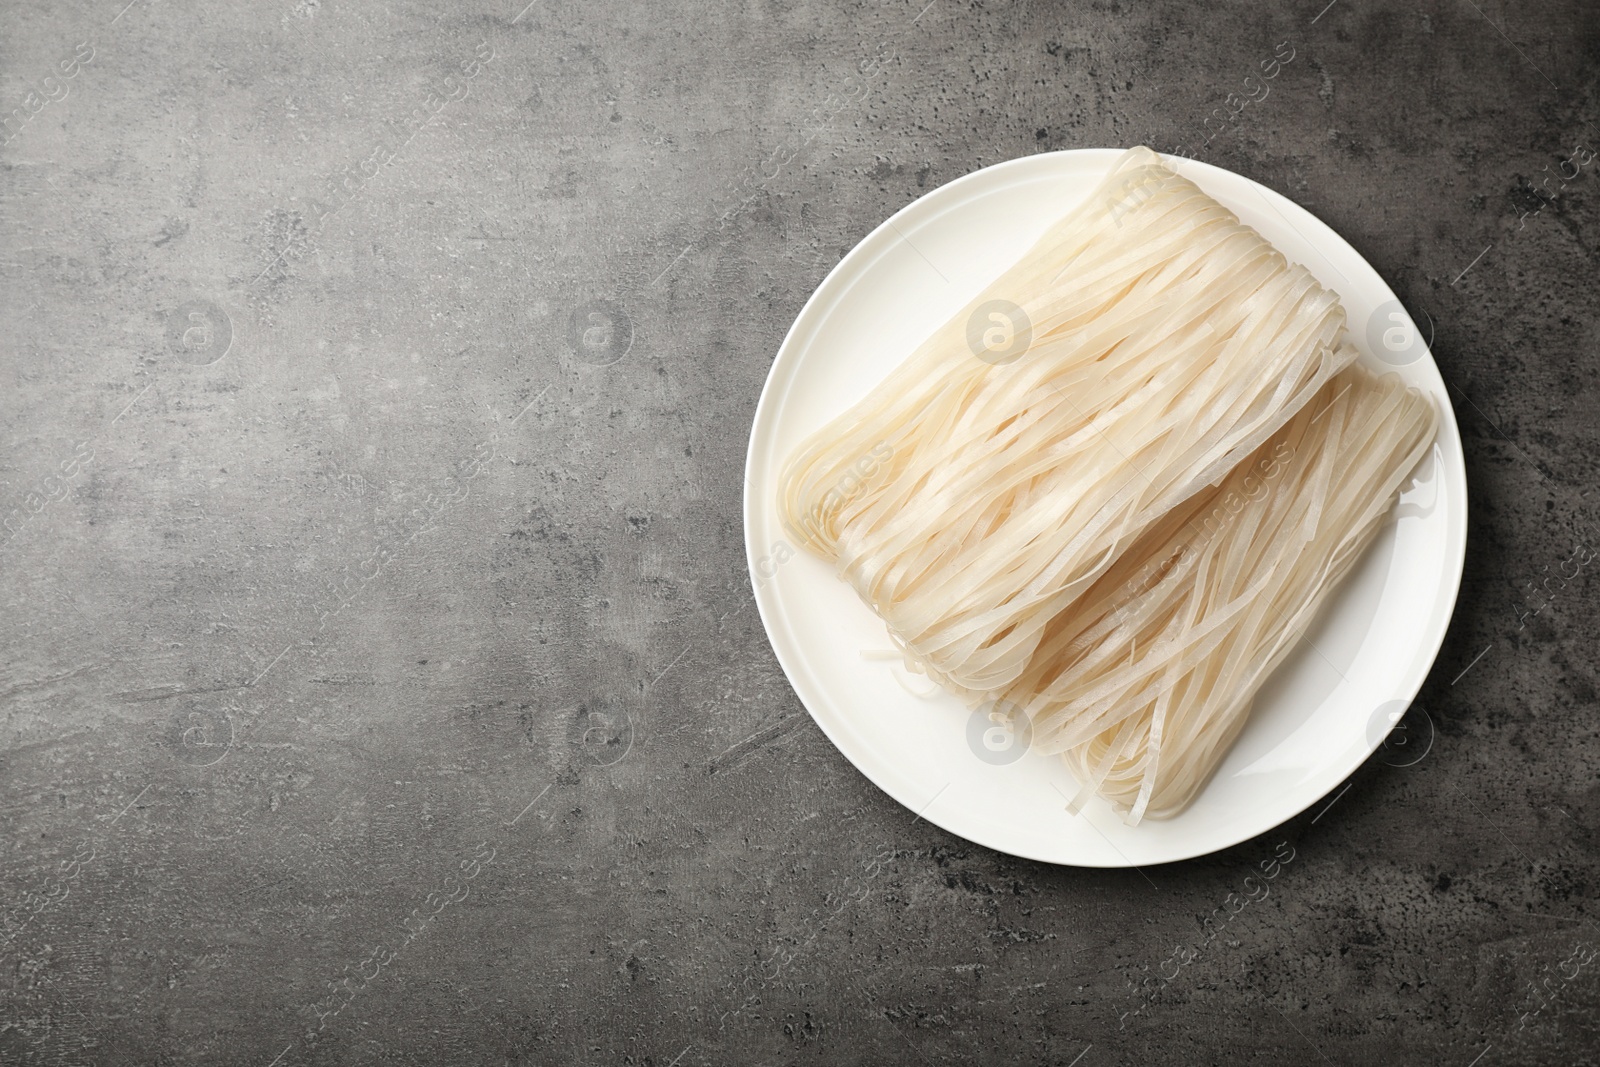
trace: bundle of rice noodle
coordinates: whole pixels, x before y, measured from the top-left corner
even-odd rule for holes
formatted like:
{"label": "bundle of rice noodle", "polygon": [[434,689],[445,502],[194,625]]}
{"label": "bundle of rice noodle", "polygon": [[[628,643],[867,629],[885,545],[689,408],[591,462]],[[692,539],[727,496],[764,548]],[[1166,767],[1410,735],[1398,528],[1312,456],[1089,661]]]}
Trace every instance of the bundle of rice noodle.
{"label": "bundle of rice noodle", "polygon": [[[1051,228],[1019,262],[937,332],[865,399],[803,443],[782,472],[782,511],[791,537],[831,562],[887,624],[895,640],[938,681],[974,693],[1004,688],[1021,675],[1050,619],[1082,594],[1151,523],[1223,476],[1276,431],[1357,353],[1341,341],[1345,318],[1337,297],[1146,148],[1129,151],[1091,197]],[[969,345],[968,319],[995,299],[1015,303],[1031,326],[1031,347],[1014,363],[987,363]]]}
{"label": "bundle of rice noodle", "polygon": [[1381,528],[1404,482],[1432,443],[1438,415],[1431,401],[1389,374],[1380,378],[1357,366],[1341,373],[1283,429],[1213,489],[1166,516],[1112,566],[1072,608],[1051,619],[1028,667],[993,706],[1001,715],[1028,714],[1034,748],[1062,754],[1087,793],[1099,792],[1134,821],[1181,811],[1204,784],[1246,721],[1254,693],[1307,630],[1317,611]]}

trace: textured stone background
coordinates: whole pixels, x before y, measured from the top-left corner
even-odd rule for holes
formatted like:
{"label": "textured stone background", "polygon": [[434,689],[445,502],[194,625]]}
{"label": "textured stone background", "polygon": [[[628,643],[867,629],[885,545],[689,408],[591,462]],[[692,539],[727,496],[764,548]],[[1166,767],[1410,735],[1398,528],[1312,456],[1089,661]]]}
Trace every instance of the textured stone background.
{"label": "textured stone background", "polygon": [[[0,476],[3,670],[0,1063],[284,1064],[1165,1063],[1594,1064],[1600,1056],[1600,947],[1594,582],[1595,510],[1600,14],[1580,0],[1248,3],[836,2],[424,3],[21,0],[0,13],[0,105],[11,110],[0,155]],[[1435,337],[1466,440],[1473,508],[1467,577],[1452,630],[1410,725],[1435,735],[1420,763],[1391,747],[1361,770],[1328,813],[1207,859],[1142,872],[1053,869],[970,847],[887,801],[828,744],[788,688],[752,609],[738,514],[747,428],[773,352],[808,294],[855,241],[917,195],[981,166],[1036,151],[1140,142],[1197,153],[1304,202],[1363,251]],[[1171,958],[1276,850],[1294,859],[1169,986],[1144,993]],[[1224,124],[1229,94],[1250,93],[1282,41],[1293,54],[1263,99]]]}

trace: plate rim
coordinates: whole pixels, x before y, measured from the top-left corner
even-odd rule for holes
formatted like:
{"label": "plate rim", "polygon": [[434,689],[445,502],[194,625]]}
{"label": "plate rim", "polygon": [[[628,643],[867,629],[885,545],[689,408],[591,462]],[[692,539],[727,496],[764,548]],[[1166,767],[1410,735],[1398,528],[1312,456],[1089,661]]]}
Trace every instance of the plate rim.
{"label": "plate rim", "polygon": [[[892,801],[960,839],[1003,854],[1051,865],[1110,870],[1178,863],[1226,851],[1298,818],[1347,779],[1379,749],[1388,734],[1367,738],[1368,748],[1355,747],[1348,758],[1331,760],[1327,766],[1340,768],[1330,785],[1264,826],[1249,823],[1239,833],[1223,833],[1223,843],[1208,842],[1191,850],[1142,864],[1066,859],[993,844],[951,826],[932,811],[943,789],[918,810],[851,753],[808,699],[785,652],[773,635],[774,587],[763,583],[757,571],[760,549],[754,539],[757,509],[763,505],[753,494],[753,474],[764,432],[775,420],[774,380],[800,357],[799,331],[812,332],[823,302],[843,297],[873,266],[863,261],[881,254],[888,235],[905,240],[898,226],[912,214],[933,210],[933,201],[956,198],[944,211],[960,207],[959,190],[1009,170],[1042,166],[1043,161],[1071,157],[1110,162],[1127,151],[1121,148],[1083,147],[1024,155],[978,168],[929,190],[901,207],[863,236],[829,271],[796,313],[768,369],[752,419],[746,451],[741,511],[749,579],[767,641],[797,699],[840,755]],[[1440,479],[1448,481],[1452,500],[1460,500],[1460,519],[1448,541],[1447,580],[1435,606],[1444,605],[1435,634],[1417,644],[1412,669],[1416,676],[1397,686],[1409,709],[1436,665],[1459,601],[1470,520],[1465,454],[1447,385],[1432,352],[1431,335],[1418,359],[1440,382],[1439,422],[1434,447],[1448,434],[1460,464],[1438,463]],[[1247,176],[1197,159],[1161,154],[1184,171],[1212,172],[1247,184],[1281,215],[1286,208],[1316,222],[1340,246],[1368,269],[1387,299],[1405,306],[1379,271],[1333,226],[1289,198]],[[1306,238],[1308,244],[1321,249],[1325,243]]]}

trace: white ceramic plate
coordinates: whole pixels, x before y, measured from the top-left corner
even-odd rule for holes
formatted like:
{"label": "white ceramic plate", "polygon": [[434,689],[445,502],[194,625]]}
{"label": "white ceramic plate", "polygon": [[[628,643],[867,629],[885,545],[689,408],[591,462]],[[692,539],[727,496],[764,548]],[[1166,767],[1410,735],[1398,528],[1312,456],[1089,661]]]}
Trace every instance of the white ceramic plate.
{"label": "white ceramic plate", "polygon": [[1436,444],[1385,530],[1298,648],[1260,691],[1252,717],[1216,774],[1191,807],[1175,818],[1128,826],[1098,797],[1074,816],[1065,807],[1078,786],[1060,758],[1003,746],[963,704],[892,660],[868,657],[891,647],[883,623],[825,563],[787,545],[776,513],[777,477],[784,458],[802,438],[858,400],[1025,251],[1047,226],[1090,192],[1120,152],[1094,148],[1036,155],[983,169],[928,193],[881,225],[840,262],[803,308],[775,359],[757,409],[748,453],[744,502],[747,550],[758,607],[780,663],[807,709],[841,752],[878,786],[913,812],[972,842],[1025,858],[1089,867],[1143,866],[1200,856],[1253,838],[1301,812],[1335,787],[1376,750],[1431,668],[1452,614],[1464,560],[1467,500],[1462,448],[1445,386],[1424,342],[1377,273],[1334,231],[1291,201],[1241,176],[1203,163],[1184,161],[1182,172],[1342,296],[1364,363],[1393,370],[1437,400],[1442,418]]}

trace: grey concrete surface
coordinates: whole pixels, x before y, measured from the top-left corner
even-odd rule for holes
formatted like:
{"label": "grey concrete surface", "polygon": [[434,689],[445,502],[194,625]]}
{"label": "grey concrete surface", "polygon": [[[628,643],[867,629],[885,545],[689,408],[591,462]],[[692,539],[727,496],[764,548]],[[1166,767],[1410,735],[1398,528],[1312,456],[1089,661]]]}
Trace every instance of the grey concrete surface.
{"label": "grey concrete surface", "polygon": [[[658,4],[301,0],[19,0],[1,12],[0,476],[3,669],[0,1062],[7,1064],[721,1064],[754,1063],[1593,1064],[1600,1060],[1600,941],[1594,576],[1595,515],[1600,14],[1580,0],[1260,3],[671,0]],[[941,832],[879,794],[819,733],[785,682],[752,607],[738,511],[747,431],[771,357],[802,302],[849,247],[901,205],[977,167],[1037,151],[1141,142],[1194,153],[1285,192],[1343,232],[1431,328],[1466,441],[1473,504],[1467,574],[1451,633],[1421,699],[1434,740],[1421,761],[1386,748],[1329,807],[1221,855],[1144,872],[1056,869],[997,855]],[[1270,897],[1241,906],[1245,875],[1277,857]],[[1206,918],[1240,909],[1221,935],[1180,968],[1173,951],[1205,942]],[[1290,53],[1260,100],[1223,122],[1275,57]]]}

